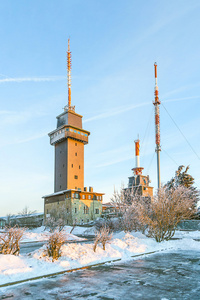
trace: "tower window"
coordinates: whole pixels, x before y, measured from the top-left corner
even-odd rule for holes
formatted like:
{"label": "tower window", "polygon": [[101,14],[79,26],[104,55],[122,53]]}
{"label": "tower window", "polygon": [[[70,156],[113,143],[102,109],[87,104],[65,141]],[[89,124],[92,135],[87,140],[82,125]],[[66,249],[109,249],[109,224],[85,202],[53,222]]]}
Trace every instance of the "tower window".
{"label": "tower window", "polygon": [[81,168],[79,164],[79,170]]}
{"label": "tower window", "polygon": [[75,143],[75,146],[77,146],[77,143]]}
{"label": "tower window", "polygon": [[74,179],[78,179],[78,176],[76,175],[74,175]]}
{"label": "tower window", "polygon": [[76,151],[75,156],[77,156],[77,152]]}
{"label": "tower window", "polygon": [[99,209],[95,209],[95,214],[99,214]]}
{"label": "tower window", "polygon": [[63,169],[65,165],[63,163]]}
{"label": "tower window", "polygon": [[73,169],[73,164],[71,166]]}
{"label": "tower window", "polygon": [[77,213],[77,208],[75,208],[75,213]]}
{"label": "tower window", "polygon": [[61,190],[61,186],[60,184],[60,188]]}

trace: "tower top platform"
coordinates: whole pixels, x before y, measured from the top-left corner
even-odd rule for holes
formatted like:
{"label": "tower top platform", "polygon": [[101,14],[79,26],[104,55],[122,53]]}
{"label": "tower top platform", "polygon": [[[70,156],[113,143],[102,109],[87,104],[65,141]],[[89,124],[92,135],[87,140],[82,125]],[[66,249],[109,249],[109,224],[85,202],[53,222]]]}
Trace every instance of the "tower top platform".
{"label": "tower top platform", "polygon": [[67,110],[65,111],[56,117],[57,119],[57,128],[58,128],[64,125],[71,125],[79,128],[82,129],[82,115],[76,113],[76,112],[69,110]]}

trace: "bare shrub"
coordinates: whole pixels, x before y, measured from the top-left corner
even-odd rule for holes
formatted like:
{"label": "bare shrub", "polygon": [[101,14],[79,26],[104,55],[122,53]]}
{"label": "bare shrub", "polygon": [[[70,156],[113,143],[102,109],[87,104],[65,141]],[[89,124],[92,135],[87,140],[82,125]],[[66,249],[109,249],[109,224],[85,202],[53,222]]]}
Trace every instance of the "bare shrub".
{"label": "bare shrub", "polygon": [[66,234],[64,230],[58,231],[60,230],[55,230],[55,231],[51,233],[47,242],[46,248],[46,252],[49,257],[52,257],[53,261],[58,259],[61,255],[61,247],[65,242],[66,238]]}
{"label": "bare shrub", "polygon": [[127,191],[121,190],[121,192],[115,195],[115,201],[118,201],[117,205],[120,206],[120,217],[121,229],[125,231],[141,231],[149,237],[154,238],[158,243],[164,240],[168,240],[174,236],[178,223],[183,220],[190,219],[194,212],[194,201],[189,188],[182,186],[178,186],[174,189],[169,189],[166,187],[161,187],[157,192],[153,199],[147,197],[143,197],[132,190]]}
{"label": "bare shrub", "polygon": [[94,252],[96,251],[96,248],[99,243],[101,243],[103,247],[103,250],[105,250],[105,246],[107,242],[108,243],[111,240],[112,236],[112,234],[110,234],[110,229],[105,226],[106,227],[102,227],[97,233],[96,231],[96,235],[93,248]]}
{"label": "bare shrub", "polygon": [[153,237],[158,242],[169,239],[174,236],[177,226],[179,222],[186,219],[190,219],[194,213],[193,198],[190,198],[190,190],[183,186],[179,186],[175,189],[170,191],[164,187],[160,188],[149,207],[142,205],[138,205],[138,211],[139,219],[141,223],[146,225],[148,229],[147,236]]}
{"label": "bare shrub", "polygon": [[25,228],[19,228],[15,226],[10,228],[6,227],[6,231],[0,234],[0,254],[6,254],[19,255],[20,249],[19,243],[25,231]]}
{"label": "bare shrub", "polygon": [[158,242],[160,242],[164,240],[168,240],[174,236],[178,223],[183,220],[188,219],[193,215],[194,211],[193,200],[190,196],[190,192],[187,188],[179,185],[176,189],[172,190],[163,187],[159,189],[157,193],[154,197],[151,202],[147,203],[144,201],[137,202],[133,201],[130,209],[134,209],[136,211],[135,215],[136,219],[140,226],[147,229],[146,235],[153,238]]}

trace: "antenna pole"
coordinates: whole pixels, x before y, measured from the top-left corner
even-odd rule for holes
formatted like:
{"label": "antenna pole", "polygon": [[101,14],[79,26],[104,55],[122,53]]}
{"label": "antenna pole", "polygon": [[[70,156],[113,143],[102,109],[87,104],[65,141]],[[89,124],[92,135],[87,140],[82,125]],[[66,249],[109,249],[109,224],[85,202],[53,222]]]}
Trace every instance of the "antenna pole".
{"label": "antenna pole", "polygon": [[142,175],[142,171],[143,169],[144,168],[140,167],[140,142],[139,138],[133,142],[135,142],[135,168],[131,169],[133,170],[135,175]]}
{"label": "antenna pole", "polygon": [[161,149],[160,142],[160,115],[159,106],[161,103],[158,96],[159,92],[158,93],[157,78],[157,65],[155,62],[154,66],[155,72],[155,102],[153,102],[155,109],[155,126],[156,144],[156,148],[155,150],[157,154],[157,174],[158,186],[158,190],[161,186],[160,175],[160,153]]}
{"label": "antenna pole", "polygon": [[67,70],[68,86],[68,109],[71,109],[71,59],[70,44],[70,39],[68,39],[68,44],[67,59]]}

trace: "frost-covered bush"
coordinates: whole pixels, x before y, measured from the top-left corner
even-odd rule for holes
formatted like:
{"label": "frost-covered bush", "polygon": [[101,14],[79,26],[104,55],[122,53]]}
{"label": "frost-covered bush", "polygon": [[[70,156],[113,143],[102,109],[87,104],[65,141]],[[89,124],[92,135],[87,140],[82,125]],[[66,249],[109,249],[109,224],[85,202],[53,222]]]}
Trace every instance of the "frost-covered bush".
{"label": "frost-covered bush", "polygon": [[194,212],[193,200],[190,196],[190,192],[187,188],[182,186],[178,186],[175,190],[169,190],[163,187],[159,189],[157,193],[154,198],[148,206],[138,204],[138,208],[137,206],[139,219],[142,224],[147,226],[147,236],[152,237],[158,242],[169,239],[174,236],[177,226],[179,222],[186,219],[190,219]]}
{"label": "frost-covered bush", "polygon": [[56,230],[50,234],[46,245],[46,254],[50,257],[52,257],[53,261],[58,259],[61,255],[61,247],[65,242],[66,238],[66,234],[64,230],[58,231],[60,230]]}
{"label": "frost-covered bush", "polygon": [[134,230],[137,231],[141,231],[149,237],[153,238],[158,242],[165,240],[169,240],[175,233],[175,231],[179,222],[186,219],[190,219],[194,212],[194,202],[189,189],[183,186],[179,186],[174,189],[169,190],[167,187],[161,187],[156,194],[151,200],[145,197],[143,197],[130,190],[128,196],[123,190],[116,196],[115,194],[115,200],[119,199],[118,205],[120,212],[119,217],[122,229],[126,232]]}
{"label": "frost-covered bush", "polygon": [[6,254],[19,255],[20,250],[20,246],[19,243],[25,231],[25,228],[19,228],[15,226],[15,227],[8,228],[6,227],[4,232],[0,234],[0,254]]}
{"label": "frost-covered bush", "polygon": [[103,247],[103,250],[105,250],[105,245],[111,240],[112,236],[112,234],[110,234],[110,230],[106,227],[107,226],[103,227],[97,232],[96,233],[93,249],[95,253],[96,249],[96,248],[99,243],[101,243]]}

